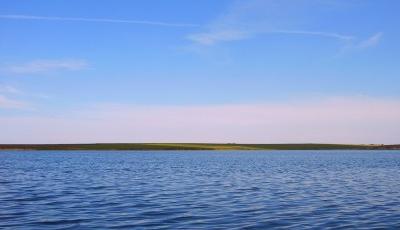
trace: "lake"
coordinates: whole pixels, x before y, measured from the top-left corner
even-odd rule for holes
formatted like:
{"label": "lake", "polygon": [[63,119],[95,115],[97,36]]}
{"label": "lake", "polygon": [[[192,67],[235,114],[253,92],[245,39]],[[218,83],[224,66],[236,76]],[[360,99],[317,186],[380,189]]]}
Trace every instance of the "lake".
{"label": "lake", "polygon": [[102,229],[106,228],[127,229],[249,229],[285,228],[300,229],[306,228],[325,229],[353,228],[362,229],[385,228],[400,229],[400,151],[342,151],[128,151],[0,151],[0,229]]}

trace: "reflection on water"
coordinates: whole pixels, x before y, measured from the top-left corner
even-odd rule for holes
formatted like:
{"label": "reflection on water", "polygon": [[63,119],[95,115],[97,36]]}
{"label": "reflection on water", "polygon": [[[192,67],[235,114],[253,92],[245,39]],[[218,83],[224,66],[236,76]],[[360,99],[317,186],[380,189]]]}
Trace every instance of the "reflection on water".
{"label": "reflection on water", "polygon": [[139,152],[129,151],[123,152],[101,151],[48,151],[44,152],[26,151],[0,151],[0,228],[18,229],[109,228],[174,229],[213,228],[240,229],[244,228],[257,229],[289,227],[294,228],[400,228],[400,151],[179,151]]}

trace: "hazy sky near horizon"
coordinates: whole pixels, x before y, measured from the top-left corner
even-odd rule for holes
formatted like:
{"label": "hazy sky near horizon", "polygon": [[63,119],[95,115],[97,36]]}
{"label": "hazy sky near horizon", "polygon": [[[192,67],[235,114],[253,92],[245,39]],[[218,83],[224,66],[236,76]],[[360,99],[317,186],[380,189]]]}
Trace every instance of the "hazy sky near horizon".
{"label": "hazy sky near horizon", "polygon": [[94,142],[232,142],[255,143],[321,142],[328,143],[400,143],[400,2],[388,0],[251,0],[234,1],[138,0],[0,0],[0,143],[71,143]]}

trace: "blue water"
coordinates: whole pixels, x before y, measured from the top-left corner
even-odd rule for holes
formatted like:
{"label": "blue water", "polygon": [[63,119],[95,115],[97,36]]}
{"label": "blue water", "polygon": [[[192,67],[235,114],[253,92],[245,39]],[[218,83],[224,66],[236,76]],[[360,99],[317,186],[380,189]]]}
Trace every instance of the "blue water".
{"label": "blue water", "polygon": [[356,228],[361,229],[386,228],[400,229],[400,151],[179,151],[142,152],[128,151],[121,152],[113,151],[0,151],[0,229],[102,229],[106,228],[147,229],[251,229],[282,228],[301,229],[305,228],[324,229]]}

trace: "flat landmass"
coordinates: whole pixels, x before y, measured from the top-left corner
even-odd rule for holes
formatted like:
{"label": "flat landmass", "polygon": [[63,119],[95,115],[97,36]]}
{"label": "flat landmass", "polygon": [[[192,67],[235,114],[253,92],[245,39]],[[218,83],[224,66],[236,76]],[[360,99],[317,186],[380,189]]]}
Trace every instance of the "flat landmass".
{"label": "flat landmass", "polygon": [[237,144],[233,143],[223,144],[195,143],[96,143],[94,144],[0,144],[0,150],[400,150],[400,145],[361,145],[339,144]]}

